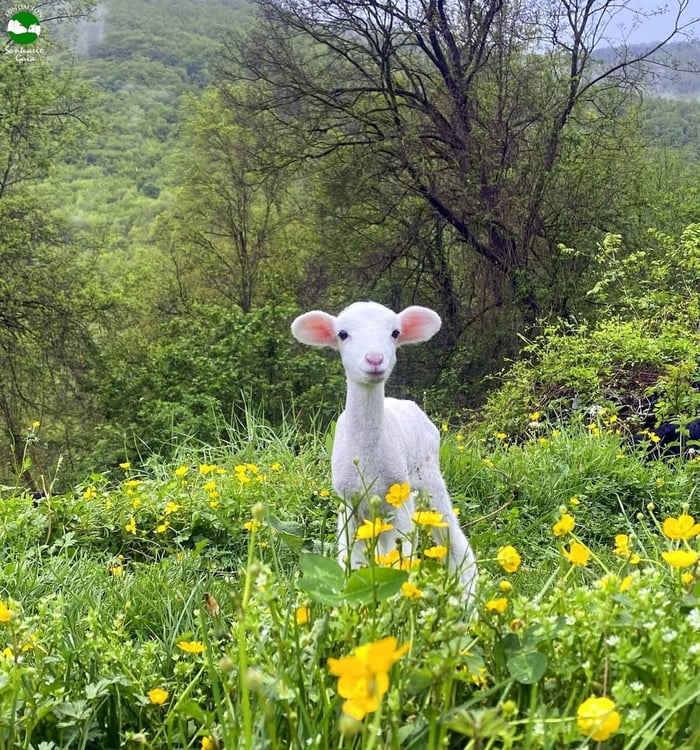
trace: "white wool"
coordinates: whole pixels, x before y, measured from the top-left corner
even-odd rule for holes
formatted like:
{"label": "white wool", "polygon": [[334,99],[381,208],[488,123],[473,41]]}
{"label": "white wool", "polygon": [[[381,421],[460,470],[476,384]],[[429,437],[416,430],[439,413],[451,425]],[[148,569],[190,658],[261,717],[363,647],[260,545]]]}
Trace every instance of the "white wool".
{"label": "white wool", "polygon": [[[384,386],[395,364],[397,346],[429,340],[440,329],[441,321],[436,312],[424,307],[412,306],[399,313],[373,302],[359,302],[351,305],[335,317],[321,311],[311,311],[296,318],[292,325],[292,333],[300,342],[314,346],[329,346],[339,350],[347,378],[346,406],[337,423],[332,456],[333,488],[344,501],[338,518],[338,555],[340,563],[346,565],[349,551],[352,568],[366,564],[364,541],[355,539],[357,527],[373,516],[368,505],[369,497],[378,496],[383,504],[376,513],[394,526],[394,530],[381,534],[377,541],[377,554],[385,555],[399,545],[404,558],[410,554],[416,496],[428,495],[430,507],[441,513],[448,527],[432,530],[436,543],[448,545],[450,569],[460,575],[468,596],[474,593],[477,571],[475,557],[467,539],[459,526],[439,465],[439,432],[415,402],[384,397]],[[383,501],[391,485],[409,483],[412,493],[408,500],[398,509]]]}

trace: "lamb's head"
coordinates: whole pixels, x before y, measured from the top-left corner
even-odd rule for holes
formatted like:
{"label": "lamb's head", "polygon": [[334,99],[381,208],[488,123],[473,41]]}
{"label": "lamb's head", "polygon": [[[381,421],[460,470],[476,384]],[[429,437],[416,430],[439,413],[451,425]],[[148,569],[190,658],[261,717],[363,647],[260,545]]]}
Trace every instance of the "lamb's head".
{"label": "lamb's head", "polygon": [[300,342],[314,346],[327,346],[339,349],[348,379],[361,385],[374,385],[385,381],[389,376],[396,361],[396,348],[401,345],[429,340],[439,329],[442,323],[437,313],[425,307],[411,306],[399,313],[373,302],[357,302],[346,308],[336,317],[321,311],[311,311],[296,318],[292,325],[292,333]]}

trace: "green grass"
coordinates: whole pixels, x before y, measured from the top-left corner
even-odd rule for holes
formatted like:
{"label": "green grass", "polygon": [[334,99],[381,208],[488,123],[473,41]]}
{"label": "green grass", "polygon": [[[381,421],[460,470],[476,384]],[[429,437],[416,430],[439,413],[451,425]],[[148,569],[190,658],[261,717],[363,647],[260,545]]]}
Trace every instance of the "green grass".
{"label": "green grass", "polygon": [[[0,543],[0,748],[430,748],[595,748],[600,743],[576,722],[580,705],[592,696],[612,699],[621,724],[603,744],[609,748],[690,750],[700,743],[700,593],[695,566],[673,569],[660,555],[672,549],[697,549],[697,536],[677,541],[663,536],[660,522],[697,506],[700,460],[671,464],[646,462],[623,448],[613,428],[540,430],[524,443],[445,432],[442,461],[454,503],[480,561],[479,595],[467,613],[459,587],[439,562],[428,560],[409,572],[375,565],[347,576],[332,559],[337,501],[330,491],[326,436],[273,431],[252,419],[224,446],[181,451],[177,463],[165,465],[153,459],[92,477],[74,492],[40,501],[13,492],[1,500]],[[351,656],[361,644],[382,644],[395,637],[395,664],[375,669],[367,680],[350,684],[376,690],[376,707],[359,720],[350,716],[328,660]],[[523,560],[517,571],[506,573],[495,558],[505,545],[514,545]],[[561,552],[578,542],[592,553],[585,566],[570,563]],[[566,510],[576,519],[573,531],[556,538],[551,529]],[[628,534],[629,554],[614,553],[618,534]],[[406,580],[421,592],[419,599],[401,595]],[[420,533],[417,546],[432,544]]]}

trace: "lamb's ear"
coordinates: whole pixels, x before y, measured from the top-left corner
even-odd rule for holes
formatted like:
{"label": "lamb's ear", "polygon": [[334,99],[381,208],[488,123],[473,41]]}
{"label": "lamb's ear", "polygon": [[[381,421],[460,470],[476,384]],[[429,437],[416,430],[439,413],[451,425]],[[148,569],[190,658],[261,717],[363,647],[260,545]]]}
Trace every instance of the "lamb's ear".
{"label": "lamb's ear", "polygon": [[320,311],[311,311],[297,317],[293,322],[291,328],[293,336],[302,343],[313,346],[328,346],[337,348],[338,346],[336,335],[336,319],[330,314]]}
{"label": "lamb's ear", "polygon": [[399,344],[420,342],[429,340],[441,328],[441,319],[437,313],[427,308],[419,306],[410,306],[403,310],[399,315],[401,326]]}

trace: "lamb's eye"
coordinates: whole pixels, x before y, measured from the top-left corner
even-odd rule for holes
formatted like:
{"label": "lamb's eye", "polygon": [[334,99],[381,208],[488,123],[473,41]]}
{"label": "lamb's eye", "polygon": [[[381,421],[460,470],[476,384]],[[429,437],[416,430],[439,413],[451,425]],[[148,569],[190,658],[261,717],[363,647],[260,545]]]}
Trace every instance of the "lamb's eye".
{"label": "lamb's eye", "polygon": [[342,330],[337,333],[338,338],[342,341],[346,340],[349,335],[346,330]]}
{"label": "lamb's eye", "polygon": [[397,329],[396,329],[392,332],[391,336],[395,339],[399,339],[398,338],[400,335],[400,331]]}

